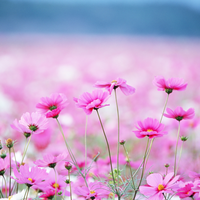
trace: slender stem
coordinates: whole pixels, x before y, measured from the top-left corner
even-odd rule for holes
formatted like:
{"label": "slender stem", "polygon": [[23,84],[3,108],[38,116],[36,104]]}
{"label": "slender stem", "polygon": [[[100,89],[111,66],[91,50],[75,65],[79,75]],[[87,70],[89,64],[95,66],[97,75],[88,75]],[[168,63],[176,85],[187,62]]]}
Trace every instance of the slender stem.
{"label": "slender stem", "polygon": [[141,185],[144,174],[144,172],[146,164],[145,164],[147,156],[149,144],[149,139],[150,141],[149,136],[147,142],[147,143],[144,156],[143,159],[143,164],[142,171],[139,183],[134,195],[133,200],[135,200],[136,195],[140,186]]}
{"label": "slender stem", "polygon": [[85,176],[86,176],[87,162],[87,127],[88,119],[88,115],[86,115],[86,119],[85,132]]}
{"label": "slender stem", "polygon": [[178,130],[177,139],[175,151],[175,155],[174,168],[174,176],[176,176],[177,172],[178,169],[175,168],[177,168],[176,164],[177,165],[176,161],[177,163],[177,154],[178,144],[180,132],[180,120],[179,122]]}
{"label": "slender stem", "polygon": [[118,126],[118,135],[117,150],[117,183],[119,187],[119,149],[120,135],[120,126],[119,111],[117,98],[116,89],[114,89],[115,97],[115,99],[117,111]]}
{"label": "slender stem", "polygon": [[[163,110],[159,123],[161,123],[163,118],[164,113],[168,102],[169,97],[169,93],[167,96]],[[155,138],[154,137],[151,141],[149,150],[147,156],[147,160],[148,160],[152,146]]]}
{"label": "slender stem", "polygon": [[166,100],[163,110],[160,121],[161,124],[163,116],[167,105],[169,97],[169,95],[168,93]]}
{"label": "slender stem", "polygon": [[63,131],[61,126],[60,123],[56,117],[56,120],[58,124],[59,129],[62,135],[64,140],[70,156],[73,162],[73,163],[78,170],[81,175],[83,178],[87,187],[88,187],[87,181],[84,175],[82,174],[80,169],[74,156],[68,144]]}
{"label": "slender stem", "polygon": [[135,184],[134,183],[132,171],[129,158],[128,153],[126,149],[124,144],[123,143],[123,147],[126,154],[126,156],[128,160],[128,162],[127,160],[130,171],[132,181],[133,185],[134,189],[135,188]]}
{"label": "slender stem", "polygon": [[11,196],[11,148],[9,148],[9,161],[10,165],[9,169],[10,167],[10,171],[9,184],[9,196]]}
{"label": "slender stem", "polygon": [[56,200],[57,192],[57,174],[55,168],[53,168],[55,173],[55,200]]}
{"label": "slender stem", "polygon": [[111,173],[112,175],[113,181],[115,188],[116,191],[119,198],[119,196],[118,191],[116,187],[116,184],[114,176],[112,164],[111,155],[109,144],[105,131],[103,125],[99,114],[98,109],[96,109],[97,113],[101,126],[103,132],[106,142],[109,156],[111,169]]}
{"label": "slender stem", "polygon": [[1,190],[0,191],[1,197],[3,198],[4,197]]}
{"label": "slender stem", "polygon": [[177,172],[180,164],[180,162],[183,148],[183,143],[185,142],[182,141],[181,147],[180,151],[178,164],[177,167]]}
{"label": "slender stem", "polygon": [[3,178],[5,183],[5,187],[6,199],[7,197],[7,187],[6,180],[3,174]]}
{"label": "slender stem", "polygon": [[68,170],[69,181],[70,191],[70,199],[72,200],[72,192],[71,187],[70,174],[70,170]]}
{"label": "slender stem", "polygon": [[28,199],[28,195],[29,193],[30,187],[28,187],[27,196],[26,195],[26,200]]}
{"label": "slender stem", "polygon": [[28,187],[27,187],[25,192],[24,195],[23,200],[25,200],[28,189]]}
{"label": "slender stem", "polygon": [[21,164],[22,165],[26,154],[28,149],[28,145],[29,146],[32,135],[32,133],[30,136],[27,144],[25,150],[24,150],[22,159]]}
{"label": "slender stem", "polygon": [[19,170],[17,162],[16,156],[14,148],[14,145],[12,148],[14,154],[15,162],[18,172],[19,172]]}

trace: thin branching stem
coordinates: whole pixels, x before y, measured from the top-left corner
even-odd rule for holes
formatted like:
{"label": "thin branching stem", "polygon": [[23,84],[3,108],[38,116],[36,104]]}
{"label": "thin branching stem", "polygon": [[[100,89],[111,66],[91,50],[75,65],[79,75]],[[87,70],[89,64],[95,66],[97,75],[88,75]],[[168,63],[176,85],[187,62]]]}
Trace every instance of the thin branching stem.
{"label": "thin branching stem", "polygon": [[7,197],[7,185],[6,180],[3,174],[3,178],[5,183],[5,187],[6,199]]}
{"label": "thin branching stem", "polygon": [[87,163],[87,127],[88,119],[88,115],[86,115],[86,119],[85,130],[85,174],[84,174],[86,177]]}
{"label": "thin branching stem", "polygon": [[68,170],[69,183],[70,189],[70,200],[72,200],[72,191],[71,187],[70,174],[70,170]]}
{"label": "thin branching stem", "polygon": [[9,196],[11,196],[11,148],[9,148],[9,158],[10,168],[9,166],[10,171],[9,184]]}
{"label": "thin branching stem", "polygon": [[149,136],[147,142],[147,143],[144,155],[143,160],[142,172],[141,175],[139,183],[134,195],[133,200],[135,200],[136,196],[137,193],[140,186],[141,185],[144,174],[146,164],[145,164],[147,161],[147,156],[149,145],[149,139],[150,141]]}
{"label": "thin branching stem", "polygon": [[115,188],[118,198],[119,200],[120,194],[119,196],[118,191],[116,187],[116,183],[113,171],[112,162],[111,158],[111,154],[108,140],[104,129],[103,124],[100,117],[98,110],[99,109],[96,109],[97,113],[101,126],[103,132],[106,142],[109,156],[111,169],[111,173],[112,175],[113,181]]}
{"label": "thin branching stem", "polygon": [[116,106],[117,110],[117,115],[118,129],[118,133],[117,148],[117,182],[119,188],[119,149],[120,135],[120,124],[119,111],[117,98],[116,89],[114,89],[115,97]]}
{"label": "thin branching stem", "polygon": [[175,155],[174,168],[174,176],[176,176],[178,170],[177,163],[177,156],[178,144],[180,132],[180,120],[179,123],[177,137],[176,146],[175,151]]}
{"label": "thin branching stem", "polygon": [[29,146],[32,135],[32,133],[29,138],[28,142],[24,150],[22,158],[21,165],[22,165],[26,154],[28,149],[28,145]]}

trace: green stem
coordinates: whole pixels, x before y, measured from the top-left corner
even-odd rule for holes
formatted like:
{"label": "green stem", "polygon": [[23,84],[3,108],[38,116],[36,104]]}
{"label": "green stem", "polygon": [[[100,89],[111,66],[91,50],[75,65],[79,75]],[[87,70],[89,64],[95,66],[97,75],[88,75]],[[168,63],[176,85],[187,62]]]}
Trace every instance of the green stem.
{"label": "green stem", "polygon": [[29,138],[28,142],[23,153],[22,162],[21,160],[21,165],[22,165],[26,154],[28,149],[28,145],[29,146],[32,135],[32,133]]}
{"label": "green stem", "polygon": [[178,130],[177,139],[175,151],[175,155],[174,168],[174,176],[176,176],[177,172],[178,169],[175,168],[177,168],[176,164],[177,165],[176,161],[177,163],[177,154],[178,144],[180,132],[180,120],[179,122]]}
{"label": "green stem", "polygon": [[168,93],[166,100],[163,111],[161,116],[160,123],[162,122],[162,119],[167,105],[169,97],[169,95]]}
{"label": "green stem", "polygon": [[1,197],[4,198],[2,191],[0,190]]}
{"label": "green stem", "polygon": [[149,144],[149,140],[150,140],[148,136],[148,138],[145,152],[143,159],[143,164],[142,171],[139,183],[134,195],[133,200],[135,200],[136,195],[142,182],[143,176],[144,176],[144,172],[146,164],[144,163],[148,160],[146,160],[148,151]]}
{"label": "green stem", "polygon": [[88,119],[88,115],[86,115],[86,119],[85,132],[85,175],[86,177],[87,163],[87,125]]}
{"label": "green stem", "polygon": [[83,178],[87,187],[88,187],[87,181],[84,175],[82,174],[80,169],[74,156],[68,144],[63,131],[61,126],[60,123],[56,117],[56,120],[58,124],[59,129],[62,135],[64,140],[70,156],[73,162],[73,163],[78,170],[81,175]]}
{"label": "green stem", "polygon": [[23,200],[25,200],[28,188],[27,186],[25,193],[24,194]]}
{"label": "green stem", "polygon": [[104,128],[99,114],[98,109],[96,109],[97,113],[101,126],[103,132],[106,142],[109,156],[111,169],[111,173],[112,175],[113,181],[117,195],[119,196],[117,197],[121,196],[118,194],[118,191],[116,187],[116,184],[114,176],[112,164],[111,155],[110,149],[108,141]]}
{"label": "green stem", "polygon": [[119,111],[117,98],[116,89],[114,89],[115,97],[115,99],[117,111],[118,126],[118,135],[117,150],[117,183],[119,187],[119,149],[120,135],[120,126]]}
{"label": "green stem", "polygon": [[11,196],[11,148],[9,148],[9,159],[10,167],[10,171],[9,184],[9,196]]}
{"label": "green stem", "polygon": [[28,187],[27,196],[26,195],[26,200],[28,199],[28,195],[29,193],[30,187]]}
{"label": "green stem", "polygon": [[180,151],[178,164],[177,167],[177,172],[179,167],[182,154],[183,146],[183,140],[182,142]]}
{"label": "green stem", "polygon": [[129,158],[128,153],[126,149],[124,143],[123,146],[126,156],[128,160],[127,163],[128,161],[128,166],[130,170],[131,177],[133,185],[133,188],[135,188],[135,184],[134,183],[132,171]]}
{"label": "green stem", "polygon": [[71,187],[70,174],[70,170],[68,170],[69,181],[70,191],[70,199],[72,200],[72,192]]}

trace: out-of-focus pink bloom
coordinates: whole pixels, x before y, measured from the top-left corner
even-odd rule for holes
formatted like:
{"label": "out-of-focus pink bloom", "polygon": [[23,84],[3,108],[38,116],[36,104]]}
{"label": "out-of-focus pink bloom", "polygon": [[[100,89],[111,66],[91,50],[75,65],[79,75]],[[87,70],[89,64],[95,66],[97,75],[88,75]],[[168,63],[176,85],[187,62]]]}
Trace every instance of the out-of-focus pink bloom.
{"label": "out-of-focus pink bloom", "polygon": [[[45,192],[51,190],[56,191],[56,193],[63,192],[61,193],[65,192],[65,187],[67,186],[65,182],[66,178],[64,176],[60,175],[57,174],[57,172],[56,172],[56,176],[55,173],[53,170],[51,170],[48,175],[49,176],[45,179],[46,180],[42,182],[38,184],[37,183],[37,187],[41,189],[41,190]],[[67,190],[65,194],[65,195],[69,196],[70,194]],[[55,176],[57,177],[57,179],[55,182]]]}
{"label": "out-of-focus pink bloom", "polygon": [[92,182],[88,184],[88,187],[83,186],[81,187],[77,187],[74,189],[74,193],[80,196],[80,197],[84,197],[85,199],[89,199],[93,197],[95,197],[95,200],[101,200],[101,198],[106,198],[110,194],[109,189],[110,188],[108,188],[101,183],[99,182]]}
{"label": "out-of-focus pink bloom", "polygon": [[198,193],[199,200],[200,198],[200,180],[196,180],[195,182],[194,180],[194,186],[192,187],[192,191],[196,193]]}
{"label": "out-of-focus pink bloom", "polygon": [[139,187],[139,191],[143,194],[148,197],[148,200],[164,200],[164,198],[163,194],[166,193],[174,193],[178,188],[177,180],[179,179],[179,176],[172,177],[174,176],[174,172],[167,174],[164,178],[161,174],[157,173],[150,174],[147,178],[147,183],[148,185],[141,186]]}
{"label": "out-of-focus pink bloom", "polygon": [[189,171],[191,172],[188,172],[188,175],[189,177],[194,179],[195,180],[200,180],[200,173],[197,173],[193,171]]}
{"label": "out-of-focus pink bloom", "polygon": [[100,88],[104,88],[109,91],[110,95],[112,91],[112,90],[118,88],[118,86],[125,95],[130,95],[134,93],[135,93],[135,88],[134,88],[131,86],[126,84],[126,80],[125,80],[121,78],[117,78],[117,79],[110,82],[98,81],[95,83],[95,87]]}
{"label": "out-of-focus pink bloom", "polygon": [[184,198],[189,197],[194,195],[194,191],[192,191],[192,187],[195,185],[191,182],[180,182],[179,185],[180,188],[178,189],[176,195],[180,197],[180,198]]}
{"label": "out-of-focus pink bloom", "polygon": [[143,137],[148,136],[150,138],[158,137],[162,137],[164,135],[168,133],[165,131],[163,131],[164,128],[164,124],[158,123],[160,122],[156,119],[148,118],[143,121],[144,122],[138,121],[138,126],[135,127],[139,130],[132,131],[135,133],[136,137],[141,138],[145,138]]}
{"label": "out-of-focus pink bloom", "polygon": [[47,190],[45,193],[40,196],[40,198],[42,198],[44,200],[52,199],[55,195],[55,190]]}
{"label": "out-of-focus pink bloom", "polygon": [[163,76],[158,76],[157,78],[156,76],[153,82],[158,88],[156,88],[160,91],[164,91],[169,94],[172,93],[173,90],[179,90],[177,91],[184,90],[185,90],[187,86],[187,83],[184,83],[184,80],[179,78],[171,78],[166,80]]}
{"label": "out-of-focus pink bloom", "polygon": [[181,121],[183,119],[192,119],[194,117],[195,113],[193,108],[190,108],[186,111],[184,111],[182,107],[178,107],[173,111],[169,108],[166,109],[167,112],[168,113],[163,115],[168,118],[173,118],[179,121]]}
{"label": "out-of-focus pink bloom", "polygon": [[97,109],[101,108],[105,106],[107,106],[110,104],[102,104],[107,101],[110,96],[108,92],[100,89],[96,89],[91,93],[86,92],[81,95],[80,98],[74,98],[74,100],[76,103],[76,104],[78,107],[83,109],[87,115],[90,115],[92,113],[93,109]]}
{"label": "out-of-focus pink bloom", "polygon": [[16,182],[17,182],[21,184],[25,184],[29,187],[36,185],[42,182],[46,179],[48,174],[47,175],[46,170],[38,168],[37,166],[29,169],[29,166],[27,165],[21,165],[19,171],[15,168],[13,170],[14,174],[16,178],[12,178],[16,180]]}
{"label": "out-of-focus pink bloom", "polygon": [[45,116],[39,113],[35,112],[31,113],[31,114],[28,112],[24,113],[18,123],[17,119],[16,118],[12,125],[10,126],[15,130],[16,130],[25,134],[33,134],[31,133],[37,134],[41,133],[48,128],[48,121]]}
{"label": "out-of-focus pink bloom", "polygon": [[4,174],[6,170],[7,169],[8,169],[10,165],[9,164],[9,159],[8,161],[7,157],[4,159],[0,158],[0,176]]}
{"label": "out-of-focus pink bloom", "polygon": [[38,160],[34,162],[38,167],[47,167],[54,168],[58,162],[67,158],[67,154],[65,153],[61,154],[57,155],[59,156],[54,156],[51,154],[47,154],[43,156],[43,160]]}
{"label": "out-of-focus pink bloom", "polygon": [[49,97],[43,97],[40,99],[40,103],[37,104],[36,107],[38,111],[39,112],[45,114],[47,118],[57,118],[60,112],[66,107],[68,103],[67,104],[67,99],[65,95],[61,93],[60,94],[56,93],[54,94],[53,94]]}

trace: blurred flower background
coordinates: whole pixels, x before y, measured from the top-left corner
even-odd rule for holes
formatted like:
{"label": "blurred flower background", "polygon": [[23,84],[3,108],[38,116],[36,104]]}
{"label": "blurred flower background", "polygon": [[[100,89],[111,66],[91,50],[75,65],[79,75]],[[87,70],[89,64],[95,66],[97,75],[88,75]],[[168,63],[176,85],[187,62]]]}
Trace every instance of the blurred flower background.
{"label": "blurred flower background", "polygon": [[[2,141],[8,138],[16,140],[16,150],[23,149],[24,135],[11,129],[10,125],[15,119],[19,119],[26,112],[36,112],[36,105],[42,96],[49,96],[53,93],[63,93],[67,96],[69,104],[60,115],[60,120],[70,144],[73,150],[79,158],[83,160],[85,123],[86,115],[82,110],[76,107],[72,97],[78,97],[84,92],[92,92],[96,81],[105,81],[110,82],[119,77],[124,78],[128,84],[136,88],[135,94],[126,97],[119,89],[118,94],[121,125],[121,139],[125,140],[133,166],[137,167],[144,153],[144,146],[146,142],[138,139],[133,132],[138,121],[150,117],[160,119],[167,95],[165,92],[159,91],[153,83],[155,76],[161,75],[167,78],[175,77],[184,79],[188,85],[186,91],[174,91],[169,98],[168,107],[173,110],[179,105],[186,110],[192,106],[195,110],[195,119],[182,126],[181,135],[189,138],[184,147],[180,168],[182,172],[186,169],[198,171],[200,166],[199,159],[200,150],[199,146],[200,138],[198,134],[200,91],[199,92],[200,76],[200,0],[165,0],[161,1],[150,0],[45,0],[0,0],[0,7],[0,136]],[[167,135],[155,140],[147,167],[149,171],[156,169],[165,170],[164,166],[167,162],[172,165],[178,124],[172,120],[164,118],[162,122],[166,125]],[[50,152],[59,153],[66,149],[64,143],[54,120],[49,118],[50,128],[43,133],[33,136],[33,142],[28,153],[28,159],[35,160],[42,157],[43,153]],[[88,156],[92,158],[100,151],[100,158],[107,158],[106,147],[97,115],[93,112],[88,119]],[[114,96],[109,99],[110,106],[101,109],[100,111],[111,146],[113,156],[116,155],[117,129],[117,120]],[[124,149],[120,149],[122,165],[125,160]],[[188,166],[188,162],[195,163]]]}

